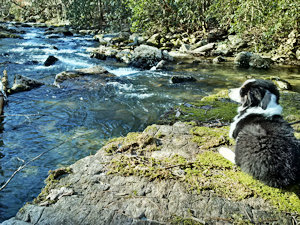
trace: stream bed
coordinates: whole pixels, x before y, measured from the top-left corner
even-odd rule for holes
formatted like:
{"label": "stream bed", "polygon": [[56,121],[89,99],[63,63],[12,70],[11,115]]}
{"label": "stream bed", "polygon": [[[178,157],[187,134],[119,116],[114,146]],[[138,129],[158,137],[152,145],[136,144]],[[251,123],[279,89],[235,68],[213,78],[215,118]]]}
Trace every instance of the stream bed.
{"label": "stream bed", "polygon": [[[46,150],[53,149],[39,159],[33,162],[21,172],[17,174],[4,190],[0,192],[0,222],[13,216],[26,202],[31,201],[39,194],[49,170],[53,170],[59,167],[70,165],[79,159],[96,152],[110,137],[125,136],[128,132],[141,131],[148,125],[157,122],[161,115],[175,105],[201,98],[221,88],[230,88],[238,86],[249,77],[261,77],[278,76],[291,82],[298,92],[300,88],[300,68],[290,67],[274,67],[268,70],[237,69],[232,65],[191,64],[191,63],[174,64],[171,71],[143,71],[135,68],[131,68],[114,61],[101,61],[90,58],[87,48],[99,46],[91,36],[76,35],[67,37],[62,34],[55,38],[50,38],[45,34],[46,28],[30,27],[24,27],[14,24],[5,24],[12,28],[24,32],[21,39],[0,39],[0,75],[6,69],[11,84],[16,73],[42,81],[47,84],[39,88],[9,96],[0,130],[0,187],[18,167]],[[63,88],[58,88],[53,85],[55,75],[63,71],[91,67],[98,65],[102,66],[118,77],[110,81],[104,87],[92,79],[79,85],[69,85]],[[195,77],[198,82],[179,84],[170,84],[170,78],[175,75],[186,75]],[[46,68],[43,63],[50,54],[60,59],[55,65]]]}

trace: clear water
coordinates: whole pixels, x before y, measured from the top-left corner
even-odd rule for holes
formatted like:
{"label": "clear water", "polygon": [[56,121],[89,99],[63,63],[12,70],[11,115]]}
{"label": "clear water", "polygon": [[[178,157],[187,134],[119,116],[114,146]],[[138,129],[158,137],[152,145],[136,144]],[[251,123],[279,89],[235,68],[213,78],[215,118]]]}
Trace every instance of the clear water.
{"label": "clear water", "polygon": [[[44,185],[43,181],[47,176],[48,171],[63,166],[69,165],[81,158],[94,153],[99,150],[105,141],[112,137],[125,135],[129,132],[143,130],[148,124],[155,123],[162,114],[173,106],[188,101],[199,98],[212,92],[219,88],[229,88],[237,86],[249,76],[257,77],[275,75],[290,80],[300,91],[300,72],[299,68],[272,69],[267,71],[235,69],[232,65],[225,66],[201,65],[190,64],[174,65],[174,69],[168,72],[144,71],[127,67],[113,61],[100,61],[89,57],[86,48],[98,46],[90,36],[61,37],[56,39],[49,39],[44,34],[45,28],[23,28],[10,24],[12,28],[26,31],[22,39],[0,39],[0,74],[6,68],[11,83],[15,74],[20,74],[43,81],[46,85],[28,92],[19,93],[9,96],[9,101],[5,109],[5,116],[0,126],[0,186],[4,183],[19,166],[46,150],[55,148],[38,160],[32,163],[16,176],[0,194],[0,222],[15,215],[19,208],[37,196]],[[72,83],[60,89],[51,85],[56,74],[60,72],[73,69],[91,67],[97,65],[101,65],[119,77],[109,82],[104,86],[100,85],[96,78],[90,78]],[[174,85],[169,83],[171,75],[193,75],[199,82]],[[46,67],[42,64],[50,54],[56,56],[59,60],[54,66]],[[58,47],[56,51],[52,46]]]}

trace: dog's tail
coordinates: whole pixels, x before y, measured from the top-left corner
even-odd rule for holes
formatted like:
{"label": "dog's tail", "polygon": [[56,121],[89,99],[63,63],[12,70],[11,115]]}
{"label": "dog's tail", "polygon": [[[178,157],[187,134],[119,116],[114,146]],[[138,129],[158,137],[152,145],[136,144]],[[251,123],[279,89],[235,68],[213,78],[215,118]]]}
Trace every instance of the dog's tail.
{"label": "dog's tail", "polygon": [[300,121],[296,121],[296,122],[289,123],[289,125],[294,125],[300,123]]}
{"label": "dog's tail", "polygon": [[235,164],[235,153],[228,148],[222,147],[218,150],[221,155],[226,159],[230,161],[234,164]]}

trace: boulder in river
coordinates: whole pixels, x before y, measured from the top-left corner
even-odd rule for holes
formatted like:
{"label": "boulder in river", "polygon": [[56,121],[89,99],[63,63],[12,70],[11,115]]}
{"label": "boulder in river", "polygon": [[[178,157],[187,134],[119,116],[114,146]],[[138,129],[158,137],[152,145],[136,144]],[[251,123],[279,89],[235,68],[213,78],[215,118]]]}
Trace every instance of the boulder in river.
{"label": "boulder in river", "polygon": [[49,66],[54,65],[59,59],[54,56],[49,56],[44,63],[44,66],[48,67]]}
{"label": "boulder in river", "polygon": [[172,58],[167,51],[163,51],[155,47],[146,45],[141,45],[137,47],[136,47],[133,53],[132,58],[130,64],[132,66],[144,69],[149,69],[156,65],[162,60],[168,60],[168,61],[172,60]]}
{"label": "boulder in river", "polygon": [[19,92],[25,91],[29,91],[30,90],[41,86],[45,84],[41,82],[31,78],[20,75],[16,75],[14,81],[13,86],[8,90],[8,94],[13,94]]}
{"label": "boulder in river", "polygon": [[100,66],[96,66],[94,67],[82,69],[79,69],[71,71],[65,71],[58,74],[55,77],[54,85],[60,87],[63,82],[67,80],[78,78],[86,76],[97,76],[100,80],[98,81],[105,85],[107,77],[108,78],[116,76],[112,74],[107,71],[107,70]]}
{"label": "boulder in river", "polygon": [[246,68],[253,67],[251,68],[265,69],[269,68],[273,61],[271,59],[262,57],[260,55],[251,53],[252,52],[241,52],[239,53],[238,53],[234,60],[234,63],[238,65],[239,67]]}

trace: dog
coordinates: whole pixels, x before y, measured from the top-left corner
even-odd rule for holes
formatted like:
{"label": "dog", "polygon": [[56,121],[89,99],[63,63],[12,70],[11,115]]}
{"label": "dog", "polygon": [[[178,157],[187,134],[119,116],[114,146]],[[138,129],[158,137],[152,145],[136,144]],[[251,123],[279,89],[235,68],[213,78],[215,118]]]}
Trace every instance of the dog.
{"label": "dog", "polygon": [[270,81],[257,79],[252,79],[247,81],[239,88],[229,90],[229,97],[242,105],[238,107],[238,113],[230,127],[230,136],[236,140],[235,152],[223,147],[219,149],[219,153],[225,158],[240,167],[242,171],[251,175],[256,179],[261,181],[269,186],[279,188],[284,188],[300,182],[300,141],[295,138],[293,128],[281,117],[282,108],[279,104],[280,94],[275,84]]}

